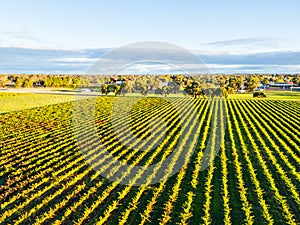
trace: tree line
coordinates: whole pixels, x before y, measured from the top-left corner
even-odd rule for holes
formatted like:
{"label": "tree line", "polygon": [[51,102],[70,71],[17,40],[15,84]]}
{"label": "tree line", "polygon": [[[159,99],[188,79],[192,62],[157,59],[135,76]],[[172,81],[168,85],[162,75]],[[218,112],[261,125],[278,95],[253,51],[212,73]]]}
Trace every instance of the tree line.
{"label": "tree line", "polygon": [[2,74],[0,77],[0,87],[32,88],[35,87],[78,88],[88,87],[97,89],[104,94],[108,94],[110,92],[114,92],[116,95],[130,93],[140,93],[145,96],[149,93],[154,93],[160,95],[166,95],[170,93],[176,93],[181,92],[195,96],[193,97],[203,96],[207,94],[217,87],[221,87],[222,93],[225,97],[230,94],[242,89],[249,92],[253,92],[258,88],[260,84],[268,85],[272,82],[293,82],[296,86],[300,86],[300,74],[289,75],[287,74],[231,74],[193,75],[192,76],[180,74],[172,75],[159,75],[155,76],[151,75],[116,75],[112,76],[86,75],[64,75],[42,74]]}

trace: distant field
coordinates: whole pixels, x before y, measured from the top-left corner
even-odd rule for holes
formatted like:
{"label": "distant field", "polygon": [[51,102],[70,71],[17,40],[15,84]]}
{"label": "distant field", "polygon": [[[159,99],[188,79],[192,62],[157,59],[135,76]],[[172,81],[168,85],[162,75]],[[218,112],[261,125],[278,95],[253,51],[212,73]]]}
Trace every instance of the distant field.
{"label": "distant field", "polygon": [[26,109],[31,108],[44,106],[48,105],[61,103],[71,101],[75,98],[71,95],[58,95],[44,94],[22,93],[8,93],[0,92],[0,113],[8,112],[13,111],[17,111]]}
{"label": "distant field", "polygon": [[[118,138],[112,128],[111,108],[114,102],[114,97],[97,97],[95,117],[90,119],[105,148],[115,157],[126,163],[136,165],[149,165],[165,159],[174,149],[181,134],[190,133],[195,141],[189,143],[190,148],[195,147],[191,160],[170,178],[165,178],[161,183],[147,186],[129,186],[110,181],[99,174],[87,163],[78,146],[82,142],[91,154],[101,158],[99,144],[87,130],[83,123],[82,128],[74,130],[72,125],[73,107],[71,95],[27,94],[0,93],[0,112],[9,112],[0,115],[0,224],[156,224],[224,224],[224,220],[228,224],[300,224],[300,127],[299,114],[300,108],[299,95],[281,92],[267,94],[271,99],[251,100],[249,94],[233,95],[223,104],[219,97],[214,100],[200,99],[189,101],[185,98],[143,98],[132,108],[126,108],[136,98],[123,96],[121,107],[125,107],[127,113],[121,115],[118,122],[125,123],[125,117],[130,117],[132,130],[121,129]],[[217,156],[206,170],[200,172],[201,160],[210,134],[215,132],[225,133],[225,139]],[[148,122],[154,115],[162,119],[156,125],[155,132],[169,131],[157,148],[151,148],[157,143],[147,142],[145,151],[138,151],[143,145],[141,140],[149,135]],[[210,121],[213,115],[225,115],[222,120],[226,121],[226,127],[212,126]],[[134,137],[139,137],[130,148],[123,146],[121,139],[129,140],[134,138],[128,134],[134,131]],[[80,106],[84,108],[88,107],[87,100],[79,100]],[[73,135],[77,132],[81,133],[81,139],[76,141]],[[166,171],[172,172],[174,162],[172,161]],[[196,114],[201,118],[199,124],[193,119]],[[174,110],[173,104],[179,106],[178,111]],[[282,101],[284,96],[292,101]],[[192,107],[197,110],[193,115]],[[112,172],[120,169],[116,166]],[[139,175],[144,175],[142,170]]]}
{"label": "distant field", "polygon": [[[267,90],[266,92],[265,90],[266,97],[267,95],[266,99],[270,99],[287,100],[292,100],[299,101],[300,99],[300,92],[298,91],[292,91],[294,92],[288,91],[277,91]],[[251,93],[237,93],[235,94],[230,94],[229,97],[231,99],[237,98],[242,99],[253,99],[253,94]]]}
{"label": "distant field", "polygon": [[[74,89],[61,89],[49,88],[44,90],[34,89],[16,89],[17,93],[11,92],[0,92],[0,113],[14,111],[22,110],[30,108],[37,107],[45,106],[51,104],[55,104],[72,101],[76,98],[78,98],[78,94],[89,94],[91,93],[74,92]],[[300,101],[300,92],[282,91],[266,91],[266,99],[281,100],[289,100]],[[234,94],[230,94],[228,98],[231,99],[254,99],[252,93],[238,93]],[[138,93],[130,93],[125,95],[128,97],[144,97]],[[171,94],[167,96],[169,97],[175,98],[179,97],[183,97],[183,94],[180,93],[176,94]],[[157,97],[157,95],[153,94],[148,94],[147,97]],[[110,97],[115,95],[112,92],[107,95]],[[36,92],[39,91],[39,93],[30,93],[32,92]],[[51,92],[57,93],[52,95]]]}

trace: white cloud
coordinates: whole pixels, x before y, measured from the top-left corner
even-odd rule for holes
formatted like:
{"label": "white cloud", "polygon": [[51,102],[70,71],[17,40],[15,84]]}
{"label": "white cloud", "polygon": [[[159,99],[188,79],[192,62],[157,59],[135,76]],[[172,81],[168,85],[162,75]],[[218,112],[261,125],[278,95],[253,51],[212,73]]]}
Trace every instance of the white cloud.
{"label": "white cloud", "polygon": [[[114,74],[118,72],[126,74],[149,74],[153,73],[157,74],[166,73],[185,73],[209,72],[216,73],[259,72],[266,73],[264,72],[274,73],[278,72],[285,73],[296,73],[300,72],[300,51],[277,51],[257,53],[235,53],[223,51],[193,51],[193,53],[203,59],[205,63],[201,63],[201,60],[197,60],[186,58],[178,57],[183,55],[179,53],[176,54],[163,52],[157,52],[157,61],[155,57],[151,61],[139,60],[140,58],[145,58],[141,52],[135,55],[125,54],[108,57],[103,54],[109,50],[105,49],[87,49],[67,51],[65,50],[45,50],[22,48],[18,49],[8,48],[0,48],[0,56],[1,64],[0,73],[34,73],[36,70],[39,73],[49,73],[61,71],[61,73],[75,73],[108,74]],[[144,54],[151,56],[148,51]],[[102,53],[103,57],[98,58]]]}
{"label": "white cloud", "polygon": [[79,57],[77,58],[62,58],[52,59],[49,61],[55,62],[59,62],[74,63],[92,63],[97,61],[97,58],[89,58]]}

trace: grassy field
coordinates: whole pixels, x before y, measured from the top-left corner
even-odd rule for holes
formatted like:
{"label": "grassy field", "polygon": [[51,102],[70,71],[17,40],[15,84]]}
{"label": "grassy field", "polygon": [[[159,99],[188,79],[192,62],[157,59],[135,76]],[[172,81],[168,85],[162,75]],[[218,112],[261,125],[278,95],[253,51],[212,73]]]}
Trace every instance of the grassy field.
{"label": "grassy field", "polygon": [[53,104],[63,103],[64,102],[72,101],[74,100],[74,96],[70,95],[57,95],[45,94],[23,93],[6,93],[2,92],[1,94],[0,92],[0,113],[15,111],[18,111],[30,108],[45,106]]}
{"label": "grassy field", "polygon": [[[289,91],[276,91],[268,90],[264,92],[266,95],[266,99],[289,100],[299,101],[300,99],[300,92],[294,91],[293,92]],[[234,94],[230,94],[229,97],[231,99],[237,99],[235,98],[242,99],[253,99],[253,94],[251,93],[238,93]]]}
{"label": "grassy field", "polygon": [[[56,104],[66,102],[74,101],[74,99],[78,98],[79,94],[84,94],[86,93],[74,92],[74,89],[65,89],[50,88],[46,89],[39,90],[33,89],[15,89],[20,92],[0,92],[0,113],[22,110],[30,108],[45,106],[51,104]],[[266,91],[266,99],[273,100],[287,100],[300,101],[300,92],[282,91]],[[237,93],[228,95],[228,99],[254,99],[252,93]],[[178,98],[183,97],[183,94],[180,93],[176,94],[169,94],[167,98]],[[145,97],[138,93],[128,93],[125,97]],[[157,97],[157,95],[153,94],[148,94],[147,97]],[[114,93],[109,93],[107,97],[114,97]],[[30,93],[35,91],[40,91],[37,93]],[[57,94],[51,94],[51,92],[55,92]]]}
{"label": "grassy field", "polygon": [[[122,97],[117,107],[121,107],[117,122],[122,125],[129,119],[130,130],[121,127],[117,136],[112,126],[113,117],[111,109],[117,99],[112,96],[78,100],[77,104],[84,109],[89,107],[89,101],[95,101],[95,116],[79,122],[79,127],[74,129],[73,119],[74,113],[74,95],[64,95],[0,93],[0,206],[0,224],[169,224],[300,224],[300,149],[299,92],[267,92],[267,99],[254,99],[248,94],[234,94],[224,101],[220,98],[195,100],[178,96],[139,98],[135,95]],[[174,166],[179,158],[174,158],[165,170],[169,173],[176,172],[170,177],[166,176],[159,183],[141,186],[132,186],[113,181],[92,169],[101,162],[88,163],[84,154],[88,154],[101,160],[104,151],[99,146],[99,137],[104,147],[112,156],[126,164],[135,165],[153,165],[160,170],[159,162],[164,160],[174,151],[178,157],[183,157],[186,162],[177,172]],[[205,171],[201,168],[210,134],[221,133],[224,138],[220,147],[213,148],[210,157],[216,156]],[[149,130],[149,122],[154,116],[161,119],[154,125],[153,132],[157,132],[159,144],[147,139],[152,134]],[[180,136],[190,134],[190,139],[182,139],[182,146],[188,146],[188,154],[181,156],[179,150],[173,151],[179,144]],[[121,168],[119,166],[101,168],[112,176]],[[87,122],[93,125],[97,138],[87,129]],[[211,118],[220,118],[221,125],[214,126]],[[130,147],[124,146],[124,142],[132,140]],[[144,172],[142,169],[136,176],[142,177]],[[127,178],[125,172],[121,179]],[[81,139],[75,139],[79,133]]]}

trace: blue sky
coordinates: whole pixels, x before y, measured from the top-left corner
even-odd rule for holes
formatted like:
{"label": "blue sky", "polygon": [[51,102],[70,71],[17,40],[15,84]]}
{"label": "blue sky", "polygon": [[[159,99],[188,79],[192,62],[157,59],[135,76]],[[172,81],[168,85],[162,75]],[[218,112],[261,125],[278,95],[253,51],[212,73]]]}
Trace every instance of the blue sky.
{"label": "blue sky", "polygon": [[[300,1],[269,1],[265,0],[243,1],[147,1],[130,1],[54,0],[50,1],[42,0],[26,0],[22,1],[12,0],[8,1],[0,1],[0,73],[15,72],[49,72],[83,73],[93,61],[109,49],[136,42],[145,41],[160,41],[175,44],[192,51],[205,59],[210,58],[208,65],[213,72],[239,72],[243,71],[256,72],[299,72],[300,59],[291,57],[296,57],[300,51],[300,13]],[[69,62],[65,65],[54,63],[60,60]],[[47,67],[47,60],[52,62],[51,67]],[[268,58],[261,61],[261,54]],[[22,48],[15,52],[15,47]],[[292,63],[288,62],[287,58],[291,59]],[[37,56],[37,52],[44,55]]]}

